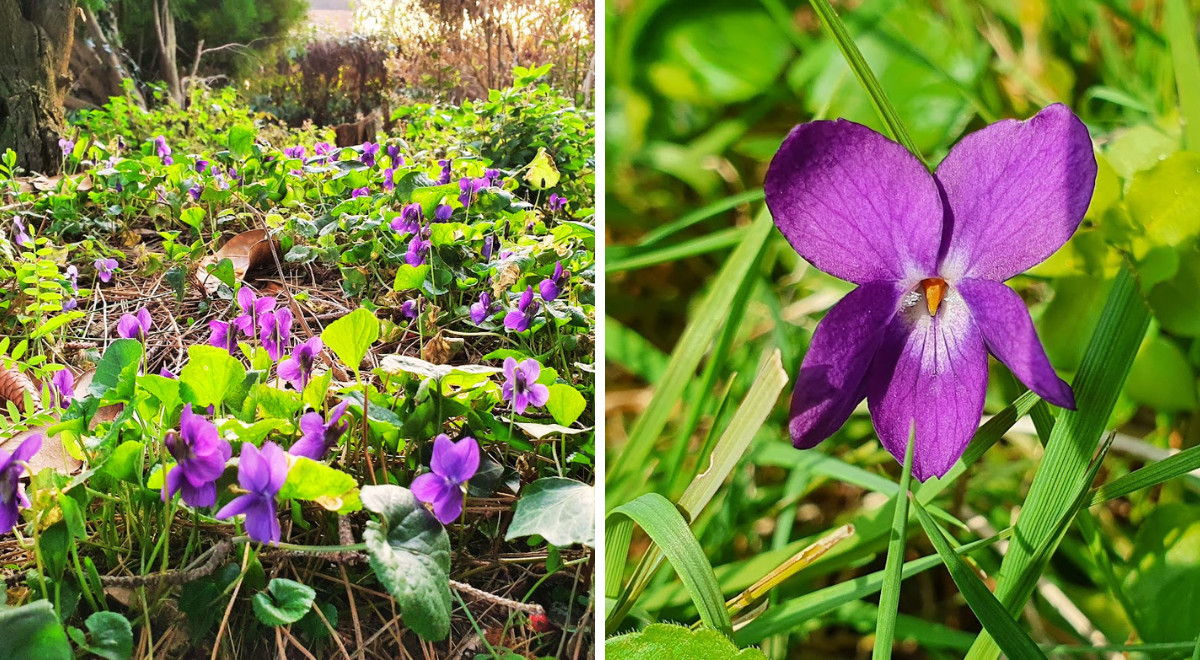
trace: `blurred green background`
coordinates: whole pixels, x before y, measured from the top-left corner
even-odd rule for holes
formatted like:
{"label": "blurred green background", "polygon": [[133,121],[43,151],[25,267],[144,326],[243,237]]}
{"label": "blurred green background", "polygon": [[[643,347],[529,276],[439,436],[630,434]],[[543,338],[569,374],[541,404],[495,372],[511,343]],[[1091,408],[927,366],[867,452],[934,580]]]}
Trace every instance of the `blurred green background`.
{"label": "blurred green background", "polygon": [[[1120,433],[1099,475],[1107,481],[1175,452],[1199,445],[1196,371],[1200,360],[1200,121],[1182,122],[1181,105],[1200,120],[1200,69],[1176,66],[1196,44],[1199,2],[1146,0],[901,1],[833,2],[926,160],[935,165],[961,136],[1003,117],[1028,117],[1050,102],[1066,102],[1086,122],[1096,144],[1100,173],[1088,217],[1070,243],[1044,264],[1009,282],[1027,301],[1053,365],[1070,383],[1117,272],[1130,262],[1154,317],[1109,424]],[[607,2],[606,214],[607,250],[607,448],[612,466],[637,415],[643,411],[697,302],[762,205],[762,179],[769,160],[792,125],[814,119],[843,117],[884,130],[867,96],[808,4],[783,0],[645,0]],[[1091,509],[1098,535],[1071,529],[1025,616],[1038,642],[1099,646],[1138,641],[1167,645],[1147,657],[1192,657],[1178,643],[1200,633],[1200,481],[1194,473]],[[871,479],[897,480],[901,468],[878,445],[864,405],[839,433],[815,450],[837,460],[815,466],[790,447],[785,424],[791,384],[704,517],[691,524],[728,597],[776,565],[796,543],[877,510],[886,502]],[[748,389],[765,353],[777,347],[793,380],[818,319],[853,286],[815,271],[775,231],[732,308],[702,377],[689,385],[647,464],[608,479],[608,508],[653,490],[675,500],[706,461],[706,451]],[[1026,418],[937,502],[978,534],[1010,525],[1034,474],[1042,448]],[[943,568],[904,582],[897,633],[900,657],[960,658],[980,628]],[[840,658],[868,653],[875,620],[873,596],[815,617],[794,619],[784,631],[737,639],[763,646],[771,657]],[[696,612],[668,569],[662,569],[622,629],[655,620],[694,621]],[[809,572],[773,592],[775,604],[882,567],[881,553],[826,571]],[[1024,390],[994,361],[986,413],[996,413]],[[999,554],[975,558],[987,575],[999,567]],[[910,541],[909,554],[932,552],[924,538]],[[635,535],[630,567],[647,545]],[[1159,597],[1168,584],[1178,588],[1169,600]]]}

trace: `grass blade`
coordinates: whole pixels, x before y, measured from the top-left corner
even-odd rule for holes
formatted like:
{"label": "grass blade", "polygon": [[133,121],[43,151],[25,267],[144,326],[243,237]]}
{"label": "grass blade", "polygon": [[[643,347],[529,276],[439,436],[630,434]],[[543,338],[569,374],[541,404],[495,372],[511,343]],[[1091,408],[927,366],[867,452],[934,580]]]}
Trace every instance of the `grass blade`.
{"label": "grass blade", "polygon": [[[1015,538],[1003,560],[997,586],[997,596],[1010,613],[1017,614],[1031,594],[1042,566],[1037,557],[1045,553],[1047,558],[1057,546],[1056,531],[1064,513],[1082,501],[1091,482],[1087,480],[1087,471],[1149,322],[1149,311],[1141,297],[1138,285],[1129,268],[1124,267],[1115,281],[1099,323],[1089,343],[1074,385],[1078,411],[1061,411],[1054,426],[1043,457],[1015,527]],[[998,657],[999,650],[985,629],[967,657],[976,660]]]}
{"label": "grass blade", "polygon": [[1046,658],[1044,654],[1029,636],[1008,613],[986,586],[954,551],[943,531],[921,505],[917,503],[915,510],[918,519],[942,559],[964,598],[984,628],[990,632],[1003,651],[1011,658]]}
{"label": "grass blade", "polygon": [[1191,150],[1200,150],[1200,51],[1197,46],[1196,25],[1190,14],[1186,0],[1166,0],[1164,22],[1170,49],[1176,80],[1183,126],[1184,148]]}
{"label": "grass blade", "polygon": [[[692,481],[679,500],[679,506],[692,521],[696,519],[727,477],[771,412],[788,380],[781,363],[780,354],[776,349],[764,363],[756,375],[755,381],[713,450],[707,470]],[[610,590],[609,573],[606,566],[606,594],[617,599],[606,617],[606,625],[613,630],[619,625],[642,593],[662,561],[662,554],[652,547],[642,558],[624,590]],[[615,547],[610,555],[606,538],[606,563],[615,561],[624,566],[629,542],[622,548]]]}
{"label": "grass blade", "polygon": [[693,535],[687,523],[673,504],[664,497],[655,493],[648,493],[613,510],[608,517],[625,516],[632,520],[642,528],[670,562],[691,596],[701,618],[705,625],[728,636],[732,636],[732,623],[714,573],[699,543]]}
{"label": "grass blade", "polygon": [[811,0],[811,4],[824,28],[829,32],[842,52],[849,66],[865,89],[872,104],[884,123],[892,138],[904,146],[919,160],[928,167],[928,165],[900,120],[899,115],[888,99],[878,80],[837,14],[827,0]]}
{"label": "grass blade", "polygon": [[900,587],[902,579],[903,558],[907,534],[909,489],[911,478],[915,426],[910,431],[899,488],[894,499],[894,512],[884,573],[884,580],[880,596],[875,640],[872,657],[876,660],[886,660],[891,657],[898,609]]}
{"label": "grass blade", "polygon": [[765,195],[764,189],[758,188],[724,198],[695,210],[674,221],[648,232],[639,242],[639,247],[646,247],[656,244],[673,235],[703,221],[744,204],[760,201],[764,199]]}
{"label": "grass blade", "polygon": [[730,227],[706,235],[665,246],[631,250],[627,255],[615,255],[605,264],[605,272],[609,275],[619,272],[646,268],[663,263],[677,261],[707,253],[722,250],[737,244],[745,233],[744,227]]}
{"label": "grass blade", "polygon": [[1180,452],[1158,462],[1146,466],[1122,476],[1094,490],[1091,498],[1087,505],[1089,507],[1150,487],[1189,473],[1200,468],[1200,445]]}
{"label": "grass blade", "polygon": [[745,237],[715,277],[713,287],[697,310],[680,339],[665,373],[658,383],[650,403],[634,425],[627,443],[618,458],[609,465],[607,480],[613,483],[644,467],[671,414],[687,385],[694,377],[698,365],[725,320],[726,312],[742,282],[759,262],[759,257],[774,226],[769,213],[764,206],[750,227],[741,231]]}

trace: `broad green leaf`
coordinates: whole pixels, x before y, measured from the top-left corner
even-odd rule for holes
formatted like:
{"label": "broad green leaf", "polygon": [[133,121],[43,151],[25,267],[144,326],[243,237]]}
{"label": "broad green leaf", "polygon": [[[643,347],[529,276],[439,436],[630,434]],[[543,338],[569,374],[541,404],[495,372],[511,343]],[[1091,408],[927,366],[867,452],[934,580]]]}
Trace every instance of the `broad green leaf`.
{"label": "broad green leaf", "polygon": [[1200,246],[1193,242],[1179,248],[1178,265],[1173,277],[1154,286],[1147,298],[1156,318],[1163,329],[1174,334],[1192,337],[1200,336]]}
{"label": "broad green leaf", "polygon": [[401,264],[397,271],[393,288],[397,291],[404,291],[420,289],[424,283],[430,271],[430,266],[426,264],[415,266],[407,264]]}
{"label": "broad green leaf", "polygon": [[261,383],[254,388],[254,396],[262,417],[267,418],[293,418],[303,405],[299,394],[289,390],[281,390]]}
{"label": "broad green leaf", "polygon": [[133,339],[118,339],[108,347],[96,368],[88,393],[106,402],[129,401],[133,395],[137,373],[143,350],[141,343]]}
{"label": "broad green leaf", "polygon": [[549,386],[549,398],[545,407],[551,414],[558,424],[570,427],[586,409],[586,400],[575,388],[566,384],[558,383]]}
{"label": "broad green leaf", "polygon": [[117,479],[132,483],[138,483],[142,474],[143,464],[143,443],[133,440],[124,442],[116,448],[100,470]]}
{"label": "broad green leaf", "polygon": [[570,479],[559,477],[546,477],[537,480],[523,488],[506,535],[506,540],[537,534],[553,545],[562,547],[578,543],[591,547],[595,546],[595,487]]}
{"label": "broad green leaf", "polygon": [[0,626],[4,631],[4,653],[8,658],[37,658],[41,660],[71,660],[75,657],[65,632],[51,603],[45,599],[18,607],[7,608],[0,610]]}
{"label": "broad green leaf", "polygon": [[525,177],[531,188],[538,190],[544,190],[556,186],[560,178],[560,174],[554,162],[544,147],[539,147],[538,152],[529,165]]}
{"label": "broad green leaf", "polygon": [[250,155],[254,142],[255,131],[252,127],[240,125],[235,125],[228,130],[228,148],[232,156],[238,160],[244,160]]}
{"label": "broad green leaf", "polygon": [[726,637],[713,630],[702,628],[695,631],[683,626],[663,623],[651,623],[640,631],[610,638],[605,642],[604,655],[611,660],[662,660],[692,658],[711,660],[766,660],[766,656],[757,649],[751,648],[740,650]]}
{"label": "broad green leaf", "polygon": [[1160,411],[1187,411],[1196,406],[1196,375],[1185,354],[1172,340],[1158,334],[1144,342],[1135,359],[1124,389],[1134,401]]}
{"label": "broad green leaf", "polygon": [[357,373],[370,346],[379,338],[380,330],[378,319],[368,310],[361,307],[338,319],[325,328],[321,335],[322,340],[348,368]]}
{"label": "broad green leaf", "polygon": [[1129,613],[1142,639],[1148,642],[1167,642],[1190,638],[1197,634],[1197,614],[1200,610],[1200,511],[1195,506],[1177,503],[1158,506],[1138,526],[1131,557],[1132,568],[1125,581],[1125,594],[1134,609]]}
{"label": "broad green leaf", "polygon": [[309,612],[315,599],[316,591],[311,587],[289,579],[275,578],[270,581],[266,589],[256,594],[252,601],[254,612],[259,621],[268,626],[282,626],[297,622]]}
{"label": "broad green leaf", "polygon": [[358,483],[353,476],[324,464],[305,457],[298,457],[288,470],[287,478],[278,495],[280,499],[295,499],[319,502],[324,507],[331,510],[341,510],[345,500],[350,499],[357,503],[357,497],[352,497],[353,493],[358,487]]}
{"label": "broad green leaf", "polygon": [[138,385],[158,399],[164,409],[173,410],[179,399],[180,380],[168,378],[155,374],[145,374],[138,379]]}
{"label": "broad green leaf", "polygon": [[203,224],[205,217],[205,211],[203,207],[196,206],[185,209],[180,212],[180,220],[195,230],[196,234],[201,234],[203,230]]}
{"label": "broad green leaf", "polygon": [[80,642],[80,646],[85,650],[107,660],[129,660],[132,654],[133,636],[131,624],[125,617],[118,613],[109,611],[102,611],[91,614],[85,622],[89,634],[86,643]]}
{"label": "broad green leaf", "polygon": [[1178,152],[1160,162],[1150,169],[1135,175],[1126,196],[1126,202],[1130,215],[1144,229],[1145,235],[1134,243],[1135,254],[1140,258],[1153,246],[1178,246],[1200,233],[1200,197],[1193,192],[1200,188],[1200,153]]}
{"label": "broad green leaf", "polygon": [[424,639],[434,641],[444,639],[449,633],[451,598],[449,587],[450,545],[445,529],[407,488],[389,486],[365,486],[361,492],[363,506],[381,517],[382,521],[368,521],[363,536],[368,548],[370,563],[379,580],[399,603],[404,623]]}
{"label": "broad green leaf", "polygon": [[244,380],[246,373],[243,364],[223,349],[208,345],[193,345],[188,348],[189,360],[179,374],[180,384],[191,390],[191,403],[202,408],[211,405],[220,406],[229,392]]}

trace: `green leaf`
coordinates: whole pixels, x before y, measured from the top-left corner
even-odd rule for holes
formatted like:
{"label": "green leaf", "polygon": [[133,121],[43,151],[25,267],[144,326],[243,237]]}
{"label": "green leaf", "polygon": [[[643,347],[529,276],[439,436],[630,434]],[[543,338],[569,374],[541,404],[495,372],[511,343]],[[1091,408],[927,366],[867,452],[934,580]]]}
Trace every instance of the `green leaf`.
{"label": "green leaf", "polygon": [[1125,386],[1125,391],[1138,403],[1160,411],[1186,411],[1196,407],[1196,375],[1185,354],[1174,342],[1158,334],[1144,342],[1134,361]]}
{"label": "green leaf", "polygon": [[214,264],[207,264],[206,271],[222,283],[231,289],[236,289],[237,278],[232,261],[228,258],[224,258]]}
{"label": "green leaf", "polygon": [[964,598],[986,630],[990,632],[1004,653],[1010,658],[1046,658],[1044,654],[1027,634],[1008,613],[987,587],[952,548],[943,531],[921,505],[917,503],[915,510],[919,521],[942,559]]}
{"label": "green leaf", "polygon": [[549,398],[545,406],[559,425],[567,426],[573,424],[586,409],[586,399],[573,387],[566,384],[559,383],[549,386]]}
{"label": "green leaf", "polygon": [[286,419],[293,418],[303,405],[299,394],[289,390],[281,390],[261,383],[254,388],[254,396],[262,417],[267,418],[273,417]]}
{"label": "green leaf", "polygon": [[179,399],[180,380],[168,378],[155,374],[145,374],[138,379],[138,385],[159,400],[164,410],[173,410]]}
{"label": "green leaf", "polygon": [[224,402],[227,394],[245,378],[246,373],[242,363],[229,354],[226,350],[213,346],[200,344],[188,347],[188,362],[181,371],[179,376],[180,384],[190,389],[192,403],[200,407],[219,406]]}
{"label": "green leaf", "polygon": [[1190,638],[1197,633],[1197,613],[1200,609],[1200,513],[1195,506],[1176,503],[1157,506],[1138,526],[1131,557],[1132,569],[1125,580],[1124,591],[1133,609],[1129,613],[1142,639],[1148,642],[1167,642]]}
{"label": "green leaf", "polygon": [[732,635],[732,624],[717,580],[703,550],[681,514],[669,500],[656,493],[649,493],[612,510],[606,519],[606,525],[616,521],[617,516],[627,517],[641,527],[655,544],[659,547],[677,573],[695,605],[704,624],[728,637]]}
{"label": "green leaf", "polygon": [[196,206],[185,209],[180,212],[180,220],[194,229],[197,235],[201,234],[203,230],[203,224],[205,217],[205,211],[203,207]]}
{"label": "green leaf", "polygon": [[251,126],[235,125],[228,130],[228,148],[232,156],[237,160],[244,160],[250,155],[254,144],[254,130]]}
{"label": "green leaf", "polygon": [[369,348],[380,336],[379,322],[369,310],[361,307],[338,319],[325,328],[321,335],[322,340],[348,368],[357,373]]}
{"label": "green leaf", "polygon": [[1177,86],[1183,126],[1185,148],[1194,151],[1200,151],[1200,50],[1197,46],[1194,18],[1190,15],[1187,0],[1166,0],[1164,8],[1165,12],[1163,24],[1170,48]]}
{"label": "green leaf", "polygon": [[539,147],[539,150],[529,165],[525,177],[531,188],[538,190],[544,190],[556,186],[560,178],[560,174],[553,161],[544,147]]}
{"label": "green leaf", "polygon": [[[1020,543],[1011,544],[1003,558],[996,589],[996,596],[1011,614],[1019,612],[1029,598],[1044,567],[1041,557],[1048,559],[1059,540],[1055,534],[1064,511],[1068,511],[1091,485],[1087,477],[1090,461],[1118,398],[1134,357],[1148,326],[1149,314],[1134,278],[1127,268],[1122,268],[1113,286],[1099,324],[1090,341],[1082,364],[1073,384],[1078,410],[1063,410],[1058,415],[1040,464],[1015,526]],[[985,630],[976,640],[967,658],[977,659],[998,657],[999,649]]]}
{"label": "green leaf", "polygon": [[1200,196],[1191,193],[1200,187],[1200,153],[1178,152],[1157,163],[1154,167],[1134,175],[1125,199],[1130,215],[1144,229],[1144,235],[1133,242],[1135,254],[1140,260],[1154,246],[1178,246],[1200,233]]}
{"label": "green leaf", "polygon": [[915,426],[910,431],[910,436],[907,444],[900,485],[893,499],[893,520],[890,533],[882,587],[880,595],[876,633],[872,657],[877,660],[890,658],[893,648],[904,558],[905,542],[907,537],[909,490],[911,479]]}
{"label": "green leaf", "polygon": [[89,395],[97,397],[106,402],[127,401],[131,399],[136,381],[137,373],[143,350],[141,343],[133,339],[118,339],[109,346],[101,359],[88,391]]}
{"label": "green leaf", "polygon": [[414,266],[407,264],[401,264],[397,271],[393,288],[397,291],[404,291],[420,289],[427,277],[430,271],[430,265],[424,264],[418,266]]}
{"label": "green leaf", "polygon": [[50,602],[45,600],[40,600],[23,606],[0,610],[0,626],[4,631],[4,654],[11,658],[37,658],[41,660],[72,660],[74,656],[66,634]]}
{"label": "green leaf", "polygon": [[133,638],[131,624],[125,617],[118,613],[109,611],[94,612],[86,619],[85,624],[89,632],[90,640],[81,646],[84,650],[108,660],[129,660],[132,654]]}
{"label": "green leaf", "polygon": [[256,594],[252,600],[254,612],[259,621],[268,626],[280,626],[295,623],[305,616],[312,607],[316,593],[312,587],[292,580],[281,578],[273,578],[265,589]]}
{"label": "green leaf", "polygon": [[305,457],[299,457],[289,469],[287,478],[278,495],[282,499],[295,499],[320,502],[324,506],[337,510],[342,508],[341,500],[348,497],[358,487],[358,483],[353,476],[324,464]]}
{"label": "green leaf", "polygon": [[1185,475],[1200,468],[1200,446],[1195,446],[1127,474],[1094,490],[1087,506],[1093,506],[1167,481],[1174,478]]}
{"label": "green leaf", "polygon": [[449,633],[451,598],[449,587],[450,545],[445,529],[406,488],[390,486],[365,486],[360,493],[364,507],[381,516],[383,522],[369,521],[363,535],[368,548],[370,563],[379,580],[399,603],[404,622],[424,639],[434,641],[444,639]]}
{"label": "green leaf", "polygon": [[560,477],[546,477],[537,480],[523,488],[507,533],[506,540],[537,534],[553,545],[562,547],[577,543],[590,547],[595,546],[595,487],[574,480]]}
{"label": "green leaf", "polygon": [[740,650],[728,639],[715,631],[703,628],[694,630],[678,625],[652,622],[640,631],[610,638],[605,642],[604,656],[612,660],[663,660],[669,658],[702,658],[706,660],[766,660],[766,656],[760,651],[752,648]]}
{"label": "green leaf", "polygon": [[136,441],[125,441],[114,450],[112,454],[104,464],[101,471],[117,479],[132,483],[139,483],[143,467],[143,443]]}

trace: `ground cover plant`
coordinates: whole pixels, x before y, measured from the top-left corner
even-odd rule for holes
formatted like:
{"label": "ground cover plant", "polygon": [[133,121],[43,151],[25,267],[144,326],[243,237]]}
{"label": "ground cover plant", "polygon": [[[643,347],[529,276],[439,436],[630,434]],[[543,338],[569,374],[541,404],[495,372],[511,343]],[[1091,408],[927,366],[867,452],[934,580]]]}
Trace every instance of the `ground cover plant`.
{"label": "ground cover plant", "polygon": [[[1192,2],[1062,2],[828,3],[805,3],[651,3],[610,10],[607,231],[606,386],[606,649],[610,658],[646,658],[679,648],[701,657],[1200,658],[1195,586],[1200,579],[1197,426],[1197,211],[1200,207],[1200,61]],[[922,360],[905,343],[927,349]]]}
{"label": "ground cover plant", "polygon": [[[7,653],[19,657],[447,657],[476,653],[521,657],[581,657],[592,644],[594,255],[592,120],[538,80],[547,69],[517,69],[513,87],[493,91],[487,104],[404,107],[400,115],[438,116],[439,130],[398,116],[396,133],[343,149],[319,128],[290,131],[247,109],[233,92],[194,95],[192,113],[166,105],[143,111],[121,99],[75,117],[62,142],[63,174],[52,178],[18,170],[12,151],[0,157],[0,368],[0,527],[9,605],[0,611]],[[507,142],[488,141],[516,131],[533,142],[532,151]]]}

